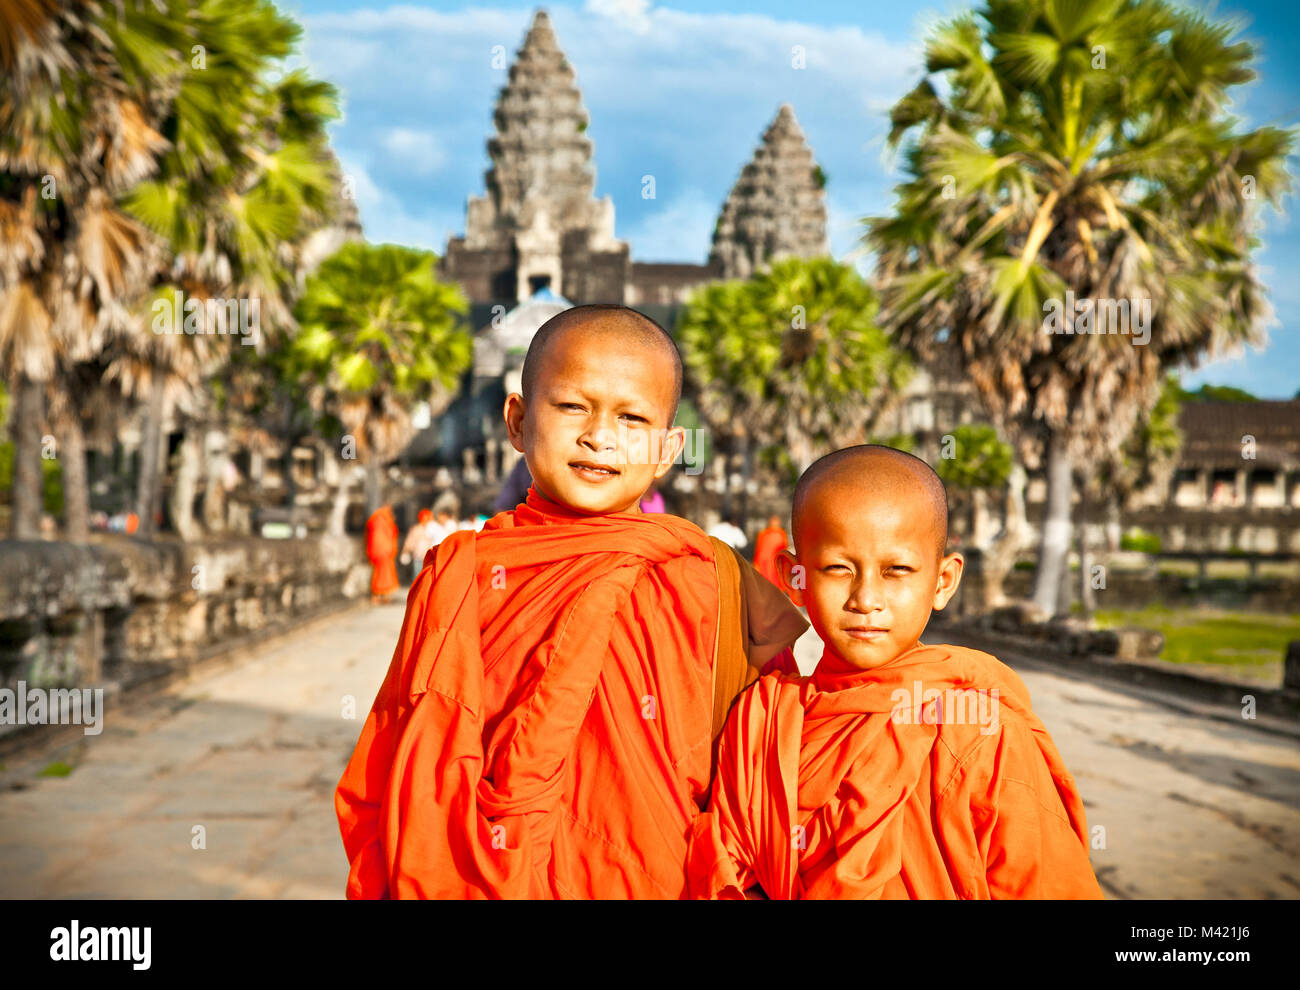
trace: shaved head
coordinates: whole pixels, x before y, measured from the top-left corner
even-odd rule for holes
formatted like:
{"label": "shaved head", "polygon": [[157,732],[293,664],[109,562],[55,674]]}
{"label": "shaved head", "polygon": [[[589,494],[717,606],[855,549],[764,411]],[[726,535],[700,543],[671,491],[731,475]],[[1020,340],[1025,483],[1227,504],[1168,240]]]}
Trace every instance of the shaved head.
{"label": "shaved head", "polygon": [[529,402],[547,354],[557,340],[565,336],[568,330],[580,330],[586,333],[608,335],[610,347],[628,343],[657,350],[668,360],[672,369],[672,405],[668,418],[669,426],[675,417],[682,390],[683,368],[681,356],[671,335],[658,323],[636,310],[618,304],[590,304],[571,308],[556,315],[541,326],[532,339],[523,363],[521,391],[525,404]]}
{"label": "shaved head", "polygon": [[800,477],[795,490],[792,509],[792,526],[796,551],[799,547],[802,524],[809,509],[825,495],[832,494],[842,497],[872,493],[905,504],[925,504],[931,516],[936,558],[943,558],[946,549],[948,533],[948,510],[945,489],[939,476],[924,460],[902,451],[881,445],[867,444],[838,450],[819,459]]}

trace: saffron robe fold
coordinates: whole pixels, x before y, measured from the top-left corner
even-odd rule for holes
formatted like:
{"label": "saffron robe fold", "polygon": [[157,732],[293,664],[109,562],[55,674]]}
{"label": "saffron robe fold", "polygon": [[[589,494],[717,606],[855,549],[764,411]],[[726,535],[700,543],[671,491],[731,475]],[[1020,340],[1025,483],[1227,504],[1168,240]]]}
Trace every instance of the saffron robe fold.
{"label": "saffron robe fold", "polygon": [[389,595],[400,587],[396,566],[400,533],[390,508],[384,505],[371,514],[366,523],[366,554],[372,566],[371,594],[375,596]]}
{"label": "saffron robe fold", "polygon": [[457,531],[432,550],[412,589],[395,655],[336,793],[336,808],[350,867],[348,897],[502,898],[679,897],[684,893],[687,835],[707,796],[712,750],[712,669],[719,600],[712,543],[698,527],[676,516],[627,513],[581,517],[529,491],[526,502],[487,521],[481,532]]}
{"label": "saffron robe fold", "polygon": [[[953,899],[1101,898],[1089,861],[1085,812],[1073,780],[1047,732],[1030,708],[1028,690],[1013,671],[988,654],[959,647],[918,645],[881,668],[847,673],[816,672],[809,678],[768,672],[737,700],[719,744],[710,809],[693,823],[688,865],[688,894],[698,898],[740,898],[756,884],[768,898]],[[977,710],[978,697],[955,692],[982,691],[985,709]]]}

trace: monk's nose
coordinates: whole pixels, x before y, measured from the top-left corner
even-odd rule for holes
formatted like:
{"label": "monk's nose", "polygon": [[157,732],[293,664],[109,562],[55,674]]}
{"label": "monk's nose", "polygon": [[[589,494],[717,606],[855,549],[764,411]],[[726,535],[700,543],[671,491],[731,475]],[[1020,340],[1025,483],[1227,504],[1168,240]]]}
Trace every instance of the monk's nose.
{"label": "monk's nose", "polygon": [[846,605],[850,611],[866,613],[883,610],[883,596],[879,582],[872,581],[864,577],[856,582],[851,591],[850,597]]}
{"label": "monk's nose", "polygon": [[602,417],[592,420],[586,433],[585,432],[579,441],[593,451],[600,452],[617,449],[617,434],[611,422]]}

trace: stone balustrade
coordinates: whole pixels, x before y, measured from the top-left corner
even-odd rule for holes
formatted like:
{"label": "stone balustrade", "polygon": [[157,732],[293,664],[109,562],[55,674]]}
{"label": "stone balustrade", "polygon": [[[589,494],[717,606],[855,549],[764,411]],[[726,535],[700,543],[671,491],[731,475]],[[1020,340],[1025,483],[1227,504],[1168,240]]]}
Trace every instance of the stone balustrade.
{"label": "stone balustrade", "polygon": [[297,622],[368,593],[369,570],[360,540],[350,537],[320,536],[296,541],[242,537],[189,542],[105,536],[83,546],[51,541],[0,541],[0,688],[12,688],[21,680],[32,688],[115,684],[123,687],[184,667],[208,655]]}

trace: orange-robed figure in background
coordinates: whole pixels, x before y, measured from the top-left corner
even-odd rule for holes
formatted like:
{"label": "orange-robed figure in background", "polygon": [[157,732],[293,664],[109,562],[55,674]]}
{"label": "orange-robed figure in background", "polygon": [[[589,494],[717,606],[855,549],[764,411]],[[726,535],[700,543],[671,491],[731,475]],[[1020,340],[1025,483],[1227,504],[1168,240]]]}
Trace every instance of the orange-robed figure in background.
{"label": "orange-robed figure in background", "polygon": [[366,525],[366,554],[372,566],[371,600],[383,600],[398,590],[400,586],[396,568],[396,558],[398,553],[400,537],[399,530],[390,507],[385,504],[370,515]]}
{"label": "orange-robed figure in background", "polygon": [[768,525],[758,533],[755,541],[754,562],[755,570],[774,584],[780,587],[780,576],[777,564],[778,555],[788,547],[788,537],[779,517],[773,514],[768,521]]}
{"label": "orange-robed figure in background", "polygon": [[1083,801],[1050,737],[1030,706],[1028,690],[1016,674],[987,653],[918,642],[933,609],[942,609],[959,586],[961,555],[944,555],[948,513],[942,483],[923,460],[873,444],[835,452],[813,465],[798,482],[794,502],[795,552],[780,555],[783,576],[826,646],[814,675],[800,678],[788,651],[735,703],[720,740],[710,810],[694,822],[688,870],[691,897],[982,899],[1100,898],[1101,892],[1090,865]]}
{"label": "orange-robed figure in background", "polygon": [[[640,513],[639,501],[654,479],[666,474],[685,438],[681,428],[669,429],[680,393],[681,363],[670,337],[652,321],[622,306],[584,306],[565,311],[538,329],[524,362],[522,390],[506,399],[506,422],[511,441],[524,455],[534,482],[523,505],[489,519],[480,532],[455,532],[433,549],[411,590],[397,650],[335,797],[349,867],[348,897],[512,898],[679,897],[684,894],[687,833],[707,798],[713,740],[730,699],[753,677],[714,662],[727,646],[746,646],[744,660],[757,667],[799,637],[807,624],[778,591],[751,573],[725,583],[722,551],[696,525],[672,515]],[[728,605],[744,597],[752,620],[742,631]]]}

